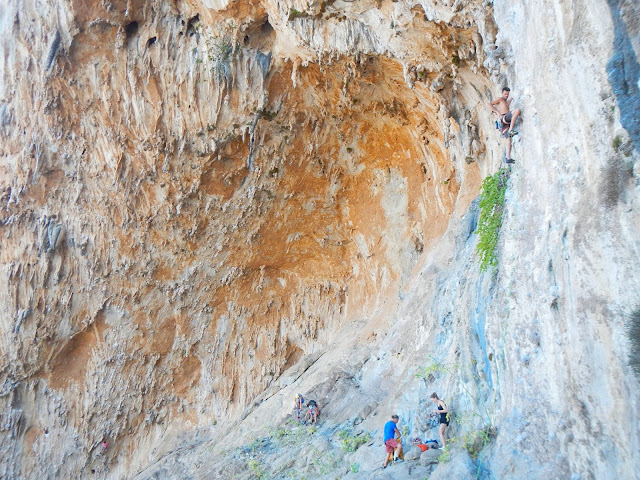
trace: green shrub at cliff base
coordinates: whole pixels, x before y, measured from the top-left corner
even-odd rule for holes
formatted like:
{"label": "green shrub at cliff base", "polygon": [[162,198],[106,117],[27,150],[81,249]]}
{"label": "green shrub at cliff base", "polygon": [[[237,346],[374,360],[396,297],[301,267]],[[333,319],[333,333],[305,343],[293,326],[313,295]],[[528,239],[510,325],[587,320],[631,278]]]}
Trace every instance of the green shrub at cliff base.
{"label": "green shrub at cliff base", "polygon": [[370,441],[371,439],[371,435],[365,432],[365,433],[356,435],[352,435],[348,430],[344,430],[339,433],[339,437],[341,441],[341,449],[348,452],[354,452],[362,445]]}
{"label": "green shrub at cliff base", "polygon": [[[451,451],[450,446],[448,443],[441,451],[441,455],[437,458],[438,463],[446,463],[450,461],[451,459]],[[450,443],[456,439],[448,439]]]}
{"label": "green shrub at cliff base", "polygon": [[258,480],[266,479],[270,477],[263,466],[254,458],[250,458],[247,463],[249,467],[254,474]]}
{"label": "green shrub at cliff base", "polygon": [[470,456],[474,460],[478,459],[481,452],[490,440],[490,434],[492,430],[492,427],[487,427],[480,430],[473,430],[463,435],[461,439],[462,446],[466,449]]}
{"label": "green shrub at cliff base", "polygon": [[480,216],[477,229],[475,233],[479,236],[476,253],[480,261],[480,271],[484,273],[488,268],[497,266],[497,246],[502,219],[504,200],[508,182],[509,172],[506,168],[502,168],[493,175],[484,179],[482,186],[482,191],[479,204],[480,212]]}

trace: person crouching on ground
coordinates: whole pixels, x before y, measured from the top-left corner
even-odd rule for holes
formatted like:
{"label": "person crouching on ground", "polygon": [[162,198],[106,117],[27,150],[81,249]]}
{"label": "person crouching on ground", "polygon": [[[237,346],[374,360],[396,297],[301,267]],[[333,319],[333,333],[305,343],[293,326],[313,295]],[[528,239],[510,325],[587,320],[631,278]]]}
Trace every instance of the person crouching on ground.
{"label": "person crouching on ground", "polygon": [[449,425],[449,419],[448,410],[446,405],[444,401],[440,400],[435,392],[429,398],[437,405],[437,409],[432,412],[439,414],[440,418],[439,433],[441,441],[441,446],[443,449],[446,445],[445,437],[446,429]]}
{"label": "person crouching on ground", "polygon": [[425,444],[423,443],[421,438],[419,437],[412,439],[412,443],[411,441],[412,446],[416,446],[417,447],[423,452],[429,449],[429,447]]}
{"label": "person crouching on ground", "polygon": [[307,405],[308,407],[308,411],[306,412],[305,419],[305,425],[307,421],[311,424],[316,424],[319,413],[319,409],[315,400],[311,400]]}
{"label": "person crouching on ground", "polygon": [[399,429],[398,431],[397,424],[400,418],[396,415],[392,415],[390,420],[384,426],[384,441],[386,453],[383,468],[386,468],[388,464],[390,455],[388,454],[394,453],[394,462],[401,456],[402,448],[400,440],[401,436]]}

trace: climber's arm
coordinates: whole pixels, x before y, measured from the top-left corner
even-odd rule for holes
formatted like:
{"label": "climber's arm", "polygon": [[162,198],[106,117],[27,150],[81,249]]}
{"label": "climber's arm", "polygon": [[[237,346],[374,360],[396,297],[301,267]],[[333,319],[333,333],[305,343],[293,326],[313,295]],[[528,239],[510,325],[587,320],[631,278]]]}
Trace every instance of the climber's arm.
{"label": "climber's arm", "polygon": [[502,99],[500,98],[496,99],[489,103],[489,107],[492,112],[498,114],[499,116],[500,112],[495,108],[495,105],[499,104]]}

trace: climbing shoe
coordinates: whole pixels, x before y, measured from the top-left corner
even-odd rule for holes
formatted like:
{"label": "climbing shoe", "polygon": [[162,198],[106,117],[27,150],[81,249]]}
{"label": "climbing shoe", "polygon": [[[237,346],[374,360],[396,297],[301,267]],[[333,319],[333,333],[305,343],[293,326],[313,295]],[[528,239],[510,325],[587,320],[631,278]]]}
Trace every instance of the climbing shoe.
{"label": "climbing shoe", "polygon": [[514,164],[515,162],[515,160],[510,158],[506,158],[504,159],[505,163],[510,164]]}
{"label": "climbing shoe", "polygon": [[518,132],[514,130],[513,129],[510,133],[509,131],[509,136],[511,137],[515,137],[513,136],[518,135]]}

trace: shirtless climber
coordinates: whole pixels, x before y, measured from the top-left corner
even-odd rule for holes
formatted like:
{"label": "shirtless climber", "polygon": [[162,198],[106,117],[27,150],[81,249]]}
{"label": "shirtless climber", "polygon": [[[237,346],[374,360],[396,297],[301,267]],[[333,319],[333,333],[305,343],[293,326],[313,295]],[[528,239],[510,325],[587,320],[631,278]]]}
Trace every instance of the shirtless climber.
{"label": "shirtless climber", "polygon": [[500,118],[499,122],[504,136],[508,139],[507,154],[505,159],[506,163],[515,163],[511,156],[512,137],[518,133],[514,128],[516,122],[521,112],[521,109],[510,110],[510,104],[512,100],[509,98],[510,90],[507,86],[502,89],[502,95],[498,98],[489,103],[489,107],[493,113],[497,113]]}

